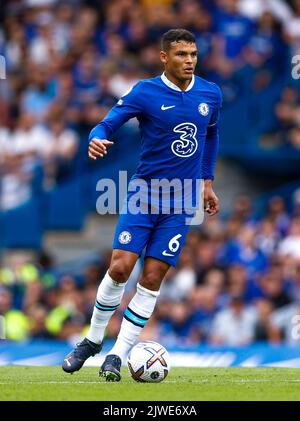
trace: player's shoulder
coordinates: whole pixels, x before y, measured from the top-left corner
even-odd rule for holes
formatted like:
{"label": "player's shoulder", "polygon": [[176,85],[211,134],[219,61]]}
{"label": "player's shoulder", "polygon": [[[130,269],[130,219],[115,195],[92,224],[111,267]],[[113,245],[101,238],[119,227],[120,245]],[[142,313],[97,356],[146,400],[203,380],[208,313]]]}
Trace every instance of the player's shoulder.
{"label": "player's shoulder", "polygon": [[163,86],[162,79],[161,81],[161,76],[156,76],[156,77],[145,79],[140,80],[139,83],[139,88],[142,89],[153,89],[153,87],[162,86]]}
{"label": "player's shoulder", "polygon": [[221,102],[222,100],[222,92],[219,86],[215,83],[207,80],[201,77],[196,75],[195,78],[196,86],[201,90],[211,94],[216,97],[217,102]]}
{"label": "player's shoulder", "polygon": [[142,79],[138,81],[128,90],[122,95],[122,98],[130,94],[132,95],[136,95],[141,93],[145,94],[145,91],[153,89],[154,86],[157,86],[161,84],[160,81],[160,77],[153,77],[155,78],[143,79]]}

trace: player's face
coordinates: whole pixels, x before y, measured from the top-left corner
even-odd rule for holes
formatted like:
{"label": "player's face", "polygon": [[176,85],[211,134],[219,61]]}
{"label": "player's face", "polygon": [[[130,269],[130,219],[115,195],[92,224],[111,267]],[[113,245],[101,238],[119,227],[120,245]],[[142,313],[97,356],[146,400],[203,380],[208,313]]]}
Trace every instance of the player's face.
{"label": "player's face", "polygon": [[165,52],[161,52],[161,59],[165,66],[165,70],[171,75],[175,78],[181,81],[187,80],[191,79],[196,67],[197,61],[197,48],[195,43],[191,43],[183,41],[173,42],[169,50]]}

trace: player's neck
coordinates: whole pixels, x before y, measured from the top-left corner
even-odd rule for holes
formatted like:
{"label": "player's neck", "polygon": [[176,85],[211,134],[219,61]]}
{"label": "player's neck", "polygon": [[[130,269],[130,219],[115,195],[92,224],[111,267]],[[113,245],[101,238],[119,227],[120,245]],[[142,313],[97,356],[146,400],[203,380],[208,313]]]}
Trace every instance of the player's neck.
{"label": "player's neck", "polygon": [[180,90],[185,91],[188,87],[190,84],[192,80],[192,78],[187,80],[182,80],[178,79],[171,75],[165,70],[165,72],[164,72],[167,79],[179,88]]}

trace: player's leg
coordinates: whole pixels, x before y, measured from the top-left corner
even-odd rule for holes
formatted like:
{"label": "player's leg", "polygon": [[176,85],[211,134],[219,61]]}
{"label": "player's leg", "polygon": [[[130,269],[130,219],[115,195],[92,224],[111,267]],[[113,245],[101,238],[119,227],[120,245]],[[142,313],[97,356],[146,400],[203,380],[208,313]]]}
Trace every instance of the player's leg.
{"label": "player's leg", "polygon": [[98,288],[95,304],[91,321],[90,328],[86,336],[87,339],[92,342],[98,344],[102,343],[106,327],[110,319],[120,304],[122,299],[126,283],[135,265],[139,255],[129,251],[117,249],[113,250],[111,262],[108,270]]}
{"label": "player's leg", "polygon": [[93,356],[101,351],[104,334],[108,323],[113,314],[118,307],[121,301],[123,295],[126,282],[130,275],[139,256],[139,254],[124,250],[117,249],[113,251],[110,265],[108,270],[98,288],[97,294],[89,331],[83,341],[79,343],[73,351],[67,355],[62,366],[63,370],[69,373],[79,370],[87,359],[91,356]]}
{"label": "player's leg", "polygon": [[113,254],[109,269],[104,279],[100,284],[89,331],[87,335],[87,339],[99,345],[103,341],[104,332],[109,320],[119,305],[123,295],[126,283],[140,254],[144,248],[147,242],[151,232],[151,218],[147,215],[139,215],[123,214],[119,219],[118,225],[116,229],[113,245]]}
{"label": "player's leg", "polygon": [[108,354],[100,370],[100,375],[105,375],[107,380],[119,381],[121,377],[120,372],[121,362],[125,361],[126,355],[137,339],[141,331],[151,316],[155,306],[161,283],[170,266],[176,266],[183,245],[190,226],[186,224],[186,215],[168,214],[170,215],[160,215],[157,220],[155,229],[152,232],[147,245],[145,256],[145,264],[141,279],[137,286],[137,292],[129,304],[124,316],[119,334],[115,344]]}
{"label": "player's leg", "polygon": [[105,377],[107,381],[117,381],[121,380],[120,369],[122,363],[125,359],[128,352],[135,343],[143,328],[152,314],[159,294],[160,285],[170,266],[169,264],[151,257],[146,257],[144,267],[140,281],[137,285],[137,289],[136,293],[130,302],[125,312],[119,334],[115,344],[108,354],[100,370],[100,375]]}
{"label": "player's leg", "polygon": [[150,215],[143,215],[121,214],[116,229],[113,244],[113,254],[109,269],[99,286],[98,290],[90,328],[85,339],[64,359],[63,370],[69,373],[79,370],[83,365],[86,359],[101,351],[104,333],[109,320],[119,305],[124,292],[125,284],[138,258],[148,241],[152,226]]}

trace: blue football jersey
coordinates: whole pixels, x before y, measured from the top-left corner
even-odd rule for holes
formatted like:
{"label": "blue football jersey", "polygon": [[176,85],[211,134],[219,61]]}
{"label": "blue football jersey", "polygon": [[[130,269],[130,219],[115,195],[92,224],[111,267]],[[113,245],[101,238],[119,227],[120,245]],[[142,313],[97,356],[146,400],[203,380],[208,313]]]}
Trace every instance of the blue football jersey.
{"label": "blue football jersey", "polygon": [[133,178],[140,178],[147,180],[164,178],[169,180],[176,179],[213,179],[219,141],[218,124],[220,107],[222,102],[220,89],[215,83],[209,82],[198,76],[194,76],[186,90],[182,91],[164,75],[140,81],[128,92],[124,95],[101,122],[91,131],[89,139],[110,139],[113,133],[128,120],[134,117],[138,119],[140,128],[142,147],[140,158],[136,173]]}

